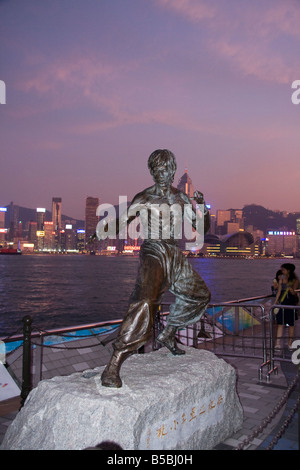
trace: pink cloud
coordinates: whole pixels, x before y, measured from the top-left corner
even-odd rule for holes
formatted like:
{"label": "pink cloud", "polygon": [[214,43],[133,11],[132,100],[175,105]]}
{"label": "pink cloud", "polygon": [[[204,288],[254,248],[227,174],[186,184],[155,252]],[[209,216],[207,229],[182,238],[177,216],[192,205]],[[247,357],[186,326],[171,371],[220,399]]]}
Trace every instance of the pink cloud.
{"label": "pink cloud", "polygon": [[88,87],[97,80],[110,77],[116,73],[116,69],[110,64],[105,63],[97,58],[87,58],[82,56],[78,56],[68,60],[60,60],[40,68],[37,74],[22,81],[19,85],[21,87],[26,91],[34,90],[40,94],[42,94],[54,91],[56,86],[62,85],[70,87],[84,86]]}
{"label": "pink cloud", "polygon": [[179,14],[194,22],[198,22],[208,18],[213,18],[215,14],[215,8],[211,4],[205,3],[200,0],[156,0],[159,5],[164,8],[174,11]]}
{"label": "pink cloud", "polygon": [[261,43],[259,44],[251,43],[253,44],[246,43],[238,44],[229,39],[222,38],[222,39],[211,43],[211,47],[216,53],[232,63],[244,76],[252,76],[260,80],[282,84],[290,84],[298,74],[296,65],[287,65],[283,57],[278,54],[274,54],[265,46]]}
{"label": "pink cloud", "polygon": [[274,0],[265,3],[253,1],[248,3],[230,2],[221,3],[214,0],[204,3],[197,0],[156,0],[158,4],[178,14],[183,18],[195,24],[200,22],[202,30],[207,32],[207,45],[213,53],[225,59],[244,75],[250,75],[260,80],[284,84],[289,83],[298,76],[298,65],[294,56],[294,61],[290,60],[284,50],[279,50],[272,42],[284,34],[284,39],[292,44],[298,43],[300,36],[300,14],[299,3],[294,1],[284,2],[280,0]]}

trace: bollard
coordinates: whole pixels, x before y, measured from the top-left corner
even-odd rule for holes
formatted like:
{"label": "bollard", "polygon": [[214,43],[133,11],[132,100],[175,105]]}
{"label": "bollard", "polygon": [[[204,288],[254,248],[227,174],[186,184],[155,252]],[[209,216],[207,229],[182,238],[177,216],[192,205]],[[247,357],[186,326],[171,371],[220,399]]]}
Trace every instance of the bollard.
{"label": "bollard", "polygon": [[31,332],[32,318],[29,316],[25,316],[23,319],[23,361],[22,378],[21,401],[21,408],[22,408],[28,395],[32,388],[31,383]]}

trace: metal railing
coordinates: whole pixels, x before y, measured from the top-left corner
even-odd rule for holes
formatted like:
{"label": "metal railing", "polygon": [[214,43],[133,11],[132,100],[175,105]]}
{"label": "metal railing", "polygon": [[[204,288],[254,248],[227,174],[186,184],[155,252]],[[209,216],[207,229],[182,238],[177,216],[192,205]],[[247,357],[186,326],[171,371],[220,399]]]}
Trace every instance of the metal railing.
{"label": "metal railing", "polygon": [[[283,309],[283,326],[286,326],[284,320],[285,311],[293,311],[293,322],[295,325],[295,322],[300,315],[300,305],[295,306],[287,305],[277,305],[275,304],[271,306],[269,313],[269,327],[270,333],[268,349],[270,351],[269,370],[267,374],[267,380],[269,380],[270,374],[278,372],[278,367],[275,363],[275,361],[280,362],[291,362],[290,352],[287,357],[286,350],[283,346],[276,352],[275,348],[276,330],[275,325],[276,314],[273,312],[277,309]],[[293,341],[297,340],[297,336],[293,336]],[[284,341],[284,336],[280,338]]]}
{"label": "metal railing", "polygon": [[[179,331],[177,335],[178,340],[185,345],[201,349],[207,349],[221,356],[230,356],[255,358],[261,361],[258,372],[259,381],[263,380],[264,368],[268,369],[265,377],[268,382],[272,373],[277,373],[278,368],[274,361],[291,360],[283,355],[279,357],[274,355],[274,330],[273,313],[274,309],[281,306],[270,306],[268,311],[263,302],[273,296],[265,296],[238,300],[231,302],[217,303],[209,305],[206,312],[200,321]],[[27,316],[23,320],[23,334],[12,336],[4,341],[8,344],[13,342],[19,344],[20,352],[15,357],[22,356],[23,365],[22,376],[22,400],[25,400],[34,383],[34,387],[42,379],[43,361],[43,351],[45,347],[60,348],[59,344],[47,346],[46,341],[50,336],[62,337],[66,340],[73,340],[107,335],[109,336],[98,343],[104,345],[113,340],[116,334],[116,327],[120,325],[122,320],[109,321],[44,331],[33,328],[31,317]],[[159,307],[150,348],[154,350],[160,347],[154,340],[165,323],[170,304],[162,303]],[[87,335],[75,336],[74,332],[87,331]],[[286,307],[285,308],[300,310],[300,306]],[[34,358],[34,364],[32,350],[35,349]],[[113,334],[109,334],[111,329],[113,330]],[[78,345],[73,348],[78,350]],[[96,332],[97,328],[101,332]]]}
{"label": "metal railing", "polygon": [[[8,352],[5,354],[8,367],[11,368],[14,362],[22,359],[22,370],[21,377],[15,377],[20,384],[21,392],[21,405],[22,407],[30,391],[43,377],[43,365],[44,349],[49,348],[56,349],[65,348],[67,342],[79,341],[85,338],[104,338],[97,342],[94,346],[105,346],[107,342],[106,337],[108,334],[111,342],[117,333],[117,329],[123,320],[117,320],[88,324],[64,328],[46,330],[40,330],[34,325],[30,316],[23,317],[23,326],[22,333],[13,335],[2,339],[7,347]],[[68,349],[81,349],[77,344],[75,348],[72,344]],[[47,345],[47,338],[54,339]],[[81,347],[86,349],[86,345]],[[59,339],[62,340],[60,345]],[[93,345],[88,346],[93,348]]]}
{"label": "metal railing", "polygon": [[[268,327],[269,315],[266,313],[264,305],[260,303],[240,302],[228,302],[224,303],[211,304],[200,321],[177,332],[177,337],[178,341],[185,345],[201,349],[206,349],[211,351],[218,355],[256,358],[261,361],[259,369],[259,380],[262,380],[262,376],[261,371],[264,366],[270,365],[272,358],[269,349],[270,340]],[[158,316],[157,335],[166,322],[168,304],[163,304]]]}

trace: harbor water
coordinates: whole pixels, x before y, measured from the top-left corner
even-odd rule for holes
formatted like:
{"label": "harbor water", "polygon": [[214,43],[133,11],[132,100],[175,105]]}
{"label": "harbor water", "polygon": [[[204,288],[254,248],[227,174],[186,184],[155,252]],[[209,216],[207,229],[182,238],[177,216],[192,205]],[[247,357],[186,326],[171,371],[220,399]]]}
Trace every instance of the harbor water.
{"label": "harbor water", "polygon": [[[19,332],[22,327],[22,318],[26,315],[31,315],[36,328],[44,330],[123,318],[131,292],[134,286],[139,262],[138,257],[124,256],[109,257],[103,256],[68,255],[24,255],[20,256],[0,256],[0,337],[5,337]],[[206,282],[212,294],[211,302],[216,303],[271,294],[271,285],[276,272],[284,262],[293,262],[296,266],[296,273],[300,276],[300,260],[280,259],[243,259],[221,258],[190,258],[189,261]],[[172,300],[172,295],[167,293],[163,300],[167,302]]]}

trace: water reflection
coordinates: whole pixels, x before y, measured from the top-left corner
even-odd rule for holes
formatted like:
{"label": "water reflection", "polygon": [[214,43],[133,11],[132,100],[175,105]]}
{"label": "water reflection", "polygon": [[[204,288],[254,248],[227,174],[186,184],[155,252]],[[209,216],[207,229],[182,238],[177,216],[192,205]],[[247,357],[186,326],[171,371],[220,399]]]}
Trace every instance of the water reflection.
{"label": "water reflection", "polygon": [[[130,294],[134,286],[138,265],[138,258],[125,257],[79,256],[23,256],[0,256],[0,337],[15,333],[22,325],[21,319],[28,314],[33,316],[34,324],[41,329],[46,329],[122,318],[125,312]],[[272,279],[283,260],[240,260],[207,258],[203,259],[191,259],[190,262],[205,280],[212,293],[212,302],[219,302],[260,295],[270,294]],[[300,273],[300,260],[294,260],[296,272]],[[164,300],[170,302],[173,298],[171,294],[166,294]]]}

